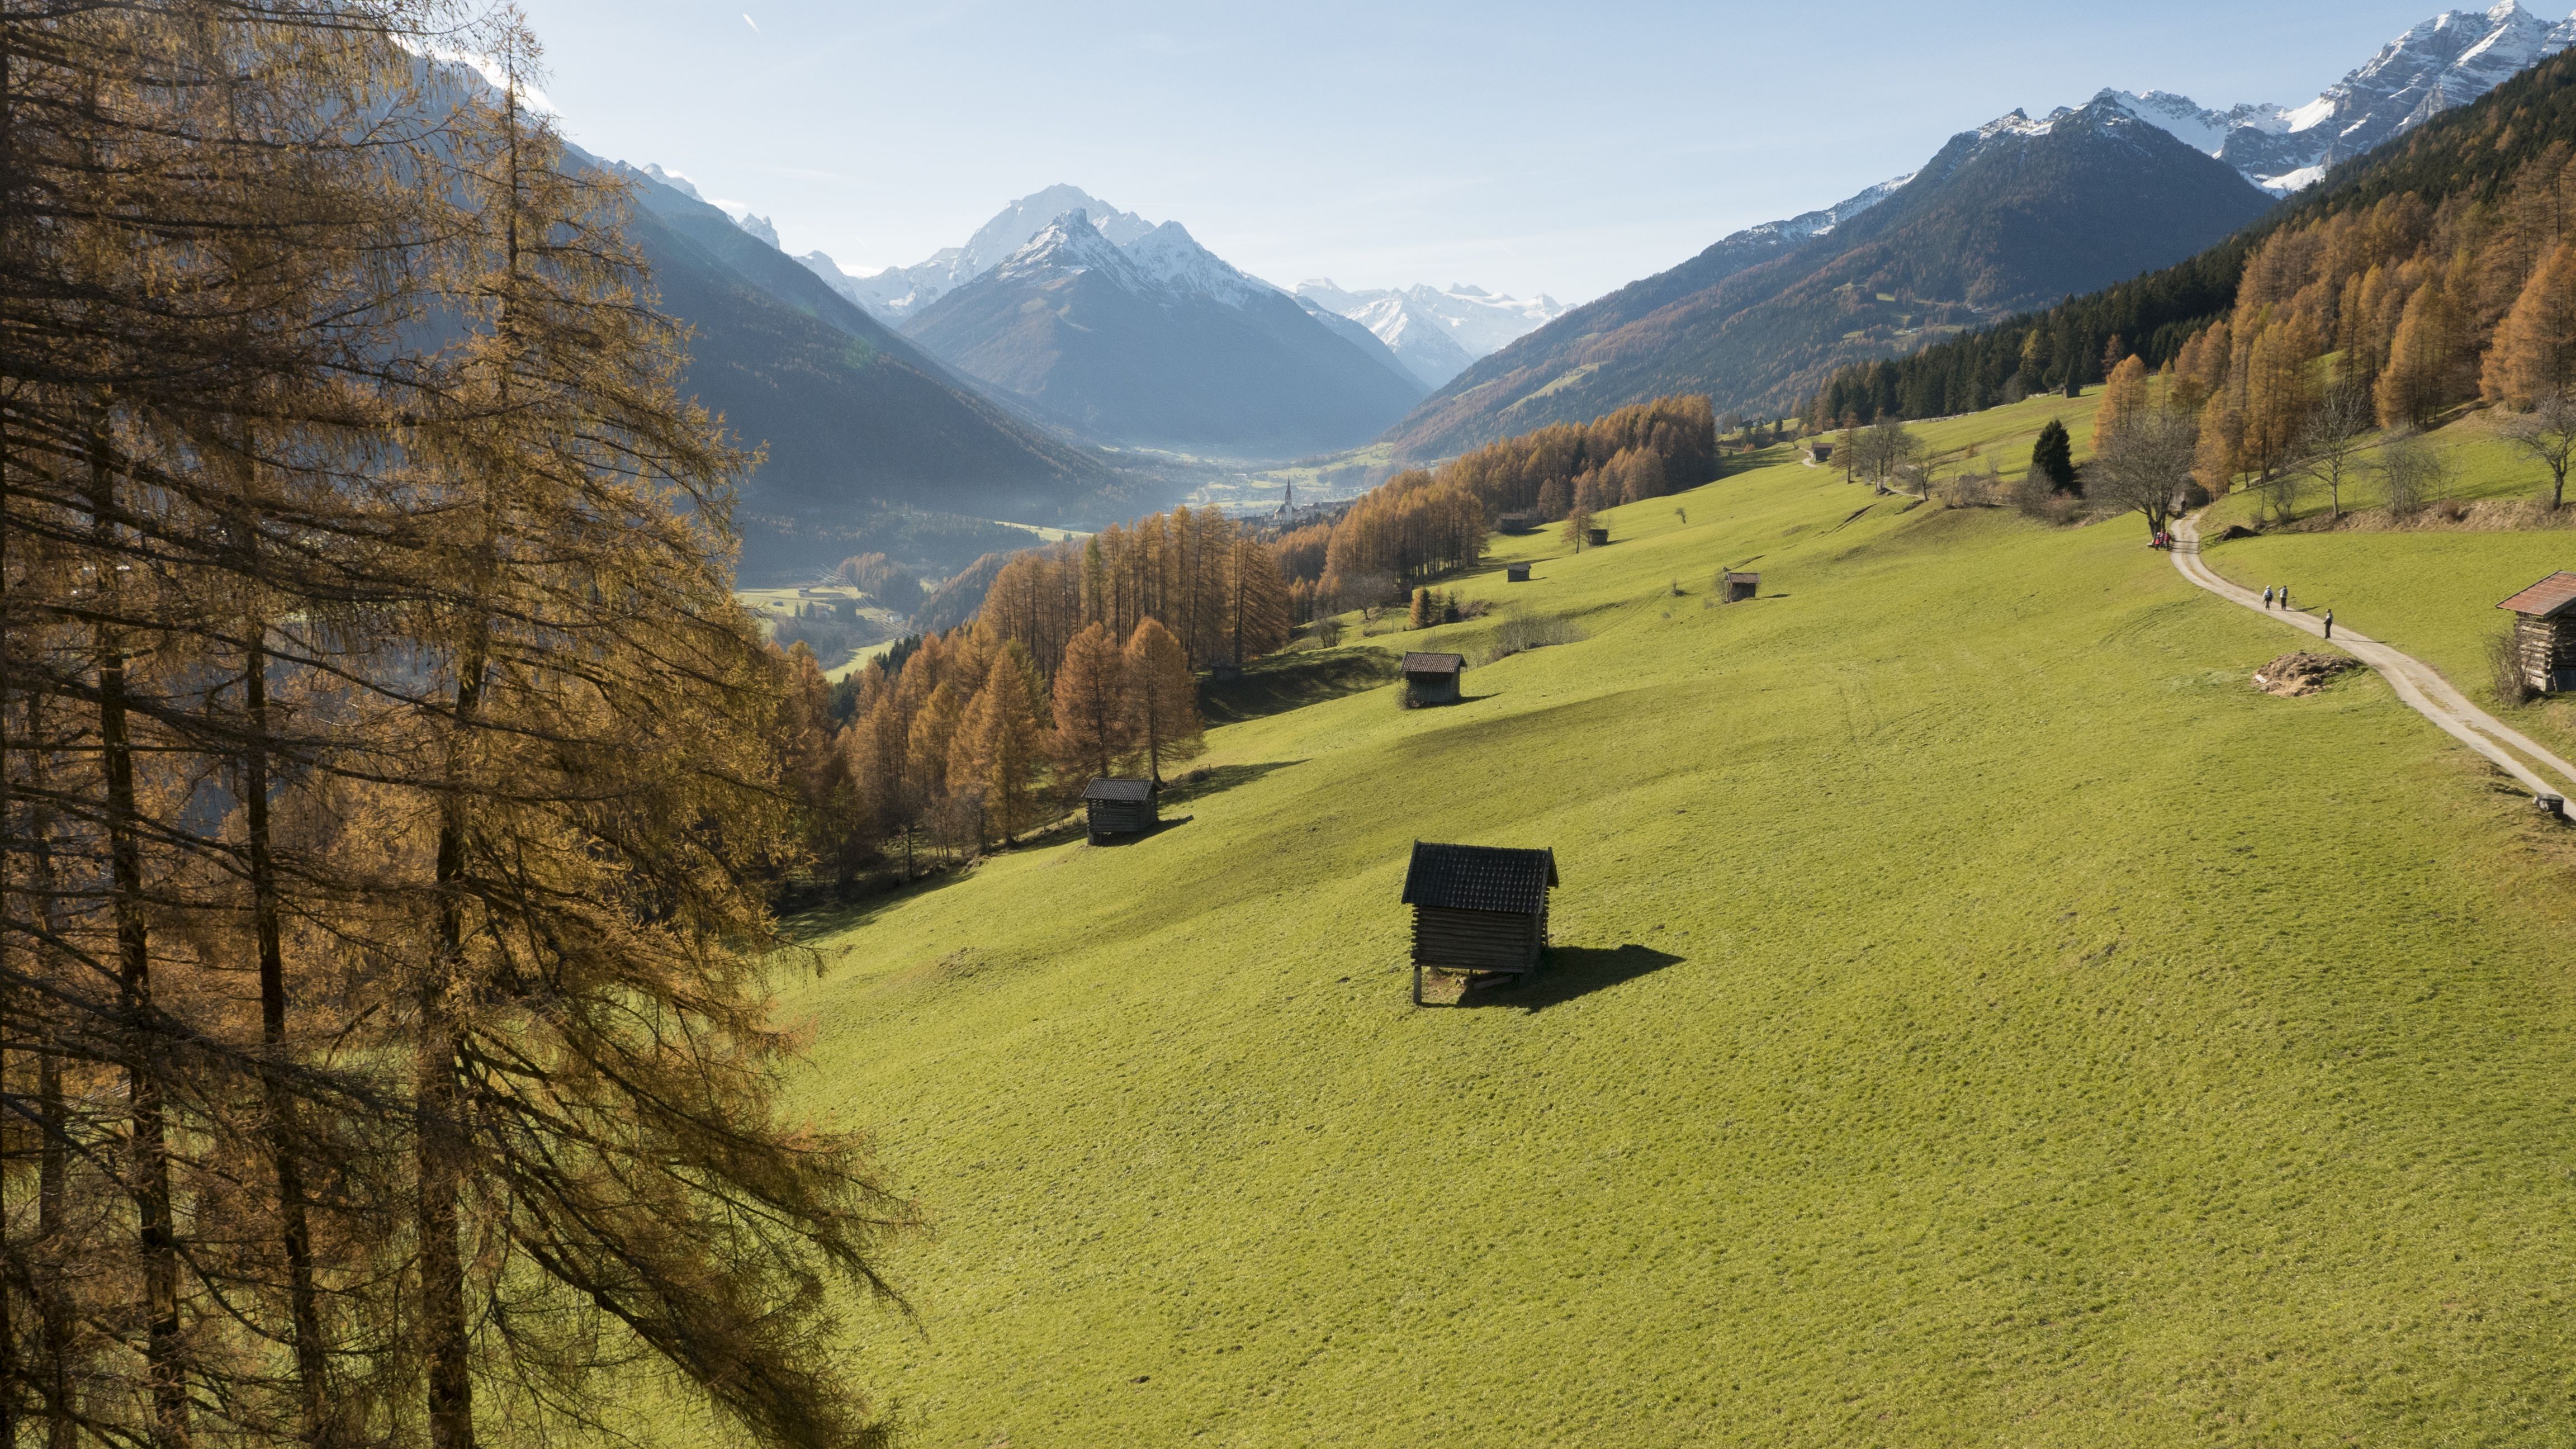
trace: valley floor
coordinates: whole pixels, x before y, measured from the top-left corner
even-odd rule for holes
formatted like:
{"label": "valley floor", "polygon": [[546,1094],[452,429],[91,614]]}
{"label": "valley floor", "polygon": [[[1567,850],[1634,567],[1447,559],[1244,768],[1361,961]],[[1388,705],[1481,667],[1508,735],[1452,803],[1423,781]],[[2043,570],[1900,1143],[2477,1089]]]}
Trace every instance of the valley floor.
{"label": "valley floor", "polygon": [[[815,1034],[803,1106],[875,1133],[882,1161],[935,1225],[889,1260],[919,1322],[854,1308],[851,1374],[890,1393],[920,1445],[1707,1445],[2563,1443],[2576,1436],[2576,1127],[2567,1062],[2576,1041],[2576,834],[2545,827],[2509,781],[2360,674],[2305,700],[2256,693],[2249,673],[2302,640],[2180,579],[2132,519],[2075,529],[1868,496],[1831,471],[1783,463],[1608,515],[1612,546],[1560,558],[1553,535],[1512,540],[1466,594],[1571,619],[1589,638],[1470,668],[1462,706],[1403,712],[1381,687],[1213,731],[1214,781],[1133,846],[1032,848],[849,919],[811,922],[821,970],[784,1002]],[[1460,1011],[1412,1008],[1398,889],[1413,839],[1554,847],[1562,869],[1549,974]],[[2393,555],[2346,567],[2324,535],[2213,546],[2221,573],[2332,579],[2346,619],[2453,672],[2493,622],[2484,574]],[[2011,447],[2048,415],[2034,403],[1939,425],[1939,442]],[[2520,550],[2498,579],[2576,563],[2576,535],[2498,535]],[[1501,617],[1350,646],[1481,651]],[[1760,570],[1759,600],[1713,605],[1721,568]]]}

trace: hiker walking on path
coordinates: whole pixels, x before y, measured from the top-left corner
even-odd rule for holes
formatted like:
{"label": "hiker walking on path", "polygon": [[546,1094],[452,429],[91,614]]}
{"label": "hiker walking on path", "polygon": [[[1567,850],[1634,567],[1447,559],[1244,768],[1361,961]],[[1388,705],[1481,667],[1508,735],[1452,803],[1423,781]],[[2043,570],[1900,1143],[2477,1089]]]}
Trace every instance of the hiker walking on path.
{"label": "hiker walking on path", "polygon": [[2324,616],[2324,637],[2327,641],[2331,641],[2333,636],[2334,620],[2333,611],[2329,607]]}
{"label": "hiker walking on path", "polygon": [[2289,588],[2285,585],[2279,588],[2280,608],[2286,612],[2291,609]]}
{"label": "hiker walking on path", "polygon": [[2263,606],[2266,610],[2272,609],[2274,598],[2274,589],[2270,586],[2266,586],[2262,594]]}
{"label": "hiker walking on path", "polygon": [[[2576,782],[2576,765],[2471,704],[2459,689],[2426,664],[2365,635],[2347,635],[2340,646],[2380,673],[2403,703],[2537,794],[2576,795],[2567,782]],[[2198,553],[2198,518],[2186,515],[2173,530],[2183,546],[2172,555],[2175,568],[2194,585],[2249,610],[2260,607],[2260,597],[2254,590],[2232,584],[2213,571]],[[2311,632],[2322,632],[2322,620],[2284,618],[2283,624]],[[2555,774],[2557,781],[2545,779],[2535,766]]]}

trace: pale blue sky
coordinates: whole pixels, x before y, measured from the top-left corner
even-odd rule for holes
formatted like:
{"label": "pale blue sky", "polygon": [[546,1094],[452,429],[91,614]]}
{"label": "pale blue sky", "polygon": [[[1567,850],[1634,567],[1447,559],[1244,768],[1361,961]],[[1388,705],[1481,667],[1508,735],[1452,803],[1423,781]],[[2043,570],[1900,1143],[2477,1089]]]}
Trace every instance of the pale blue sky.
{"label": "pale blue sky", "polygon": [[2037,114],[2109,87],[2179,90],[2206,105],[2304,101],[2439,6],[2436,0],[2161,0],[2155,4],[1957,4],[1822,0],[1687,5],[1624,0],[1578,5],[1329,0],[1287,5],[1033,3],[1029,0],[522,0],[548,50],[548,90],[575,141],[610,158],[659,163],[774,219],[790,252],[821,248],[854,270],[912,263],[964,239],[1007,200],[1062,180],[1156,221],[1176,219],[1234,264],[1281,284],[1327,275],[1350,287],[1460,282],[1576,302],[1671,265],[1738,227],[1822,206],[1920,164],[1949,136],[2018,106]]}

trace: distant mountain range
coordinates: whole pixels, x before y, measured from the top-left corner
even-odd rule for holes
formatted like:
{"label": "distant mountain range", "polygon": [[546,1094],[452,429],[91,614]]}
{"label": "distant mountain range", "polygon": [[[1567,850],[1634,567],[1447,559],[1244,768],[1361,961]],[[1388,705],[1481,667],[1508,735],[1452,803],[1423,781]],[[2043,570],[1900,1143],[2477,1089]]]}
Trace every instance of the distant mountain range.
{"label": "distant mountain range", "polygon": [[798,576],[874,546],[926,565],[952,567],[1020,534],[978,522],[1002,517],[1044,523],[1084,519],[1128,482],[1102,455],[1058,440],[1008,414],[721,210],[701,200],[683,179],[583,158],[624,172],[638,203],[626,229],[651,265],[662,309],[694,328],[684,388],[721,413],[730,429],[768,455],[746,486],[739,517],[744,536],[741,571],[747,579]]}
{"label": "distant mountain range", "polygon": [[2373,58],[2304,106],[2239,105],[2222,112],[2201,108],[2187,97],[2153,90],[2144,95],[2106,90],[2096,100],[2110,100],[2195,147],[2230,164],[2259,186],[2283,194],[2314,184],[2330,166],[2372,149],[2446,110],[2474,101],[2529,66],[2576,44],[2576,16],[2553,24],[2528,13],[2514,0],[2504,0],[2484,12],[2450,11],[2418,24],[2391,42]]}
{"label": "distant mountain range", "polygon": [[1842,363],[1889,353],[2187,257],[2264,213],[2273,200],[2229,167],[2105,101],[2035,121],[2018,111],[1952,139],[1921,171],[1802,218],[1736,233],[1682,266],[1573,311],[1470,368],[1388,434],[1405,456],[1439,456],[1548,423],[1584,421],[1630,402],[1680,392],[1706,392],[1720,410],[1785,413]]}
{"label": "distant mountain range", "polygon": [[2182,260],[2264,212],[2268,200],[2314,184],[2327,169],[2483,95],[2533,62],[2576,45],[2576,17],[2553,25],[2505,0],[2485,12],[2451,11],[2411,28],[2306,106],[2251,104],[2214,112],[2174,93],[2104,90],[2085,106],[2034,119],[2019,110],[1951,141],[1929,166],[1818,211],[1734,233],[1685,263],[1572,310],[1456,375],[1386,435],[1406,457],[1432,458],[1549,422],[1584,420],[1620,406],[1679,391],[1705,391],[1721,411],[1788,410],[1839,364],[1910,351],[1970,326]]}
{"label": "distant mountain range", "polygon": [[1083,433],[1126,445],[1245,456],[1324,452],[1364,443],[1418,400],[1424,390],[1365,329],[1332,326],[1280,291],[1245,275],[1203,248],[1177,222],[1165,222],[1119,245],[1078,208],[1055,218],[1021,248],[906,317],[902,332],[957,369]]}
{"label": "distant mountain range", "polygon": [[1444,289],[1421,285],[1403,289],[1344,290],[1328,278],[1298,282],[1294,290],[1297,297],[1362,325],[1392,351],[1426,388],[1439,388],[1477,360],[1563,314],[1568,308],[1543,294],[1527,301],[1490,293],[1463,282]]}

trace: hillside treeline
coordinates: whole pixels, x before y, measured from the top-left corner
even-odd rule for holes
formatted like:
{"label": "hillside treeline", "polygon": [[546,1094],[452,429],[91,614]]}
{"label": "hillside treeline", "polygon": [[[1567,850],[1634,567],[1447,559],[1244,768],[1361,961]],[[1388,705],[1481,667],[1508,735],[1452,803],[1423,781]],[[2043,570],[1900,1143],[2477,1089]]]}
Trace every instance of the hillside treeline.
{"label": "hillside treeline", "polygon": [[894,865],[907,880],[929,860],[959,861],[1056,818],[1094,777],[1130,774],[1160,780],[1163,764],[1196,753],[1202,732],[1191,660],[1179,638],[1149,615],[1121,639],[1101,620],[1086,621],[1063,642],[1052,671],[1042,671],[1024,642],[986,620],[917,639],[886,662],[870,659],[836,696],[810,652],[800,646],[786,653],[790,682],[776,731],[800,805],[807,847],[843,886],[869,866]]}
{"label": "hillside treeline", "polygon": [[1686,395],[1625,407],[1585,425],[1552,425],[1468,452],[1436,469],[1406,471],[1366,495],[1331,526],[1293,532],[1277,546],[1281,573],[1292,583],[1296,616],[1390,599],[1418,580],[1473,566],[1482,556],[1485,539],[1502,513],[1527,512],[1543,523],[1700,485],[1714,475],[1718,451],[1716,419],[1706,396]]}
{"label": "hillside treeline", "polygon": [[[621,232],[622,190],[578,164],[517,97],[537,52],[510,14],[464,29],[390,0],[167,0],[0,10],[0,974],[0,1443],[469,1446],[599,1437],[642,1371],[756,1443],[822,1446],[878,1442],[882,1429],[838,1362],[829,1284],[874,1289],[873,1243],[906,1212],[875,1189],[853,1141],[777,1113],[784,1041],[765,1021],[766,956],[780,944],[762,884],[795,848],[770,734],[787,681],[728,592],[732,481],[748,461],[676,388],[683,344]],[[499,89],[418,62],[451,47],[492,57]]]}
{"label": "hillside treeline", "polygon": [[1808,411],[1818,427],[1969,412],[2042,390],[2105,380],[2105,363],[2135,354],[2152,370],[2181,361],[2186,346],[2224,318],[2229,371],[2253,364],[2253,347],[2265,327],[2296,328],[2275,337],[2265,360],[2310,359],[2359,341],[2372,353],[2354,358],[2357,380],[2375,390],[2408,305],[2441,273],[2424,315],[2444,340],[2405,367],[2445,374],[2425,397],[2476,396],[2492,334],[2559,241],[2567,159],[2576,143],[2576,53],[2545,61],[2473,105],[2437,117],[2392,146],[2340,167],[2311,193],[2238,237],[2185,263],[1913,354],[1845,369],[1820,389]]}
{"label": "hillside treeline", "polygon": [[976,617],[997,636],[1021,643],[1042,675],[1052,681],[1070,640],[1094,623],[1124,641],[1147,619],[1158,621],[1178,641],[1189,664],[1242,663],[1281,648],[1290,636],[1289,595],[1271,550],[1216,509],[1182,507],[1086,537],[1012,555],[998,567]]}

